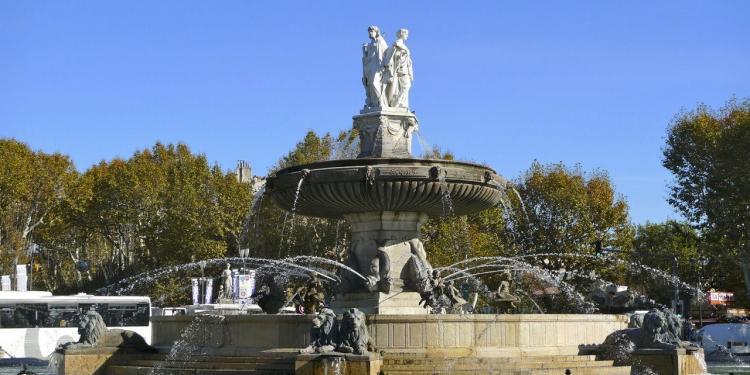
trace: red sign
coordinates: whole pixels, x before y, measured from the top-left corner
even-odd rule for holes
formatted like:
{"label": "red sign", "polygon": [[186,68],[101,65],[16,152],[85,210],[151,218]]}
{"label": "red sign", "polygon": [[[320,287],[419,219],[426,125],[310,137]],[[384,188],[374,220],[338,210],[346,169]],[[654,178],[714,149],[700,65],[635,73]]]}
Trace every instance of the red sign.
{"label": "red sign", "polygon": [[732,292],[710,292],[708,300],[710,304],[715,305],[725,305],[729,303],[736,301],[734,295]]}

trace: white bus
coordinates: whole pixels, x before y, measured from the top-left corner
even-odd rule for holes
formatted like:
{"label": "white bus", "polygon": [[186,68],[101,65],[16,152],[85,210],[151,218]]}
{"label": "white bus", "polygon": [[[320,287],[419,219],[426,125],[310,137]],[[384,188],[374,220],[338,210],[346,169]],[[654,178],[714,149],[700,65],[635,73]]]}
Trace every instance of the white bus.
{"label": "white bus", "polygon": [[59,344],[78,340],[77,319],[80,312],[95,309],[102,317],[109,328],[120,328],[134,331],[143,336],[148,344],[151,340],[150,313],[151,306],[149,297],[141,296],[97,296],[82,294],[67,296],[53,296],[48,292],[23,292],[1,291],[0,296],[0,357],[11,358],[27,358],[46,359]]}

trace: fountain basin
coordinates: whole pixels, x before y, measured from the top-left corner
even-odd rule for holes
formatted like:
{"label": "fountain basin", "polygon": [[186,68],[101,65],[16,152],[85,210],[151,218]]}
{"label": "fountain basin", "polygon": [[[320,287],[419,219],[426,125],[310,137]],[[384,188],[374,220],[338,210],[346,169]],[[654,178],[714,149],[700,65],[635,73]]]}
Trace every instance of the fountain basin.
{"label": "fountain basin", "polygon": [[450,213],[443,199],[444,192],[449,192],[452,205],[452,212],[458,215],[474,213],[497,205],[501,198],[507,182],[491,168],[476,164],[444,160],[401,158],[364,158],[360,159],[325,161],[296,166],[280,170],[267,181],[267,191],[282,208],[307,216],[330,218],[342,218],[346,215],[355,213],[393,211],[398,212],[420,212],[432,217],[439,217]]}
{"label": "fountain basin", "polygon": [[[367,315],[367,323],[373,346],[380,352],[388,354],[419,353],[445,357],[509,357],[543,355],[576,355],[581,350],[580,346],[600,344],[613,332],[627,327],[628,320],[626,315],[578,314],[548,314],[490,315],[476,314],[472,315]],[[201,346],[201,352],[214,355],[245,355],[271,350],[304,348],[310,341],[310,326],[314,315],[238,315],[226,317],[222,323],[223,332],[210,333],[225,339],[221,343],[207,339],[205,344]],[[152,344],[162,351],[168,351],[194,317],[188,316],[167,316],[163,317],[152,317]],[[224,341],[232,345],[223,345]]]}

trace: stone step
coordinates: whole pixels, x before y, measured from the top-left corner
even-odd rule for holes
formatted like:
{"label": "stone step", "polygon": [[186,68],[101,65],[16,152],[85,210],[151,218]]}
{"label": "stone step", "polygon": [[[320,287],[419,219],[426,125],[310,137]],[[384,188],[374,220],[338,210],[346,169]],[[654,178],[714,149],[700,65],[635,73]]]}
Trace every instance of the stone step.
{"label": "stone step", "polygon": [[[191,361],[222,362],[228,361],[231,362],[242,362],[265,361],[271,360],[288,361],[294,361],[299,352],[295,351],[293,352],[260,352],[246,355],[236,356],[208,355],[199,355],[201,354],[181,356]],[[139,359],[145,360],[164,361],[168,355],[164,353],[148,354],[138,354]]]}
{"label": "stone step", "polygon": [[294,362],[284,361],[285,362],[275,361],[236,362],[193,361],[171,361],[165,362],[161,361],[139,360],[127,361],[127,365],[142,367],[153,367],[160,366],[163,368],[184,368],[207,369],[280,369],[282,370],[294,368]]}
{"label": "stone step", "polygon": [[396,365],[403,364],[422,364],[433,363],[437,361],[449,361],[453,363],[517,363],[522,362],[527,363],[550,362],[575,362],[594,361],[596,356],[590,355],[571,355],[549,356],[502,357],[463,357],[459,358],[439,357],[428,357],[423,355],[419,356],[411,355],[393,355],[387,354],[383,360],[383,364],[392,364]]}
{"label": "stone step", "polygon": [[601,367],[579,368],[551,369],[508,369],[486,370],[479,371],[473,370],[466,370],[444,369],[437,371],[422,371],[400,370],[393,370],[383,369],[383,375],[481,375],[564,375],[566,370],[570,370],[570,375],[630,375],[630,366],[624,367]]}
{"label": "stone step", "polygon": [[155,371],[150,367],[145,367],[121,365],[107,366],[106,375],[153,375],[181,375],[294,375],[294,369],[288,370],[282,370],[278,369],[274,370],[248,369],[189,369],[161,368]]}
{"label": "stone step", "polygon": [[398,370],[433,371],[449,368],[456,370],[477,370],[508,369],[554,369],[600,367],[613,367],[613,361],[584,361],[562,362],[535,362],[527,363],[523,362],[509,363],[494,363],[490,362],[480,363],[455,363],[448,361],[442,361],[427,364],[415,365],[406,364],[402,365],[384,365],[384,369]]}

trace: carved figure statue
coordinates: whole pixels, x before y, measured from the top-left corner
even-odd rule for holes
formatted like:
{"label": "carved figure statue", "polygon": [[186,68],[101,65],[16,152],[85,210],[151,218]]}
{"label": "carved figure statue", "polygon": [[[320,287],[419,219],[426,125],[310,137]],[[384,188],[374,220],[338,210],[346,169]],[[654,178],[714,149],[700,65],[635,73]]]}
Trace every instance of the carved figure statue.
{"label": "carved figure statue", "polygon": [[396,40],[386,53],[385,64],[385,73],[387,84],[386,91],[390,107],[409,108],[409,92],[413,79],[413,70],[412,61],[409,49],[405,43],[408,37],[408,30],[402,28],[397,31],[396,36]]}
{"label": "carved figure statue", "polygon": [[601,311],[607,313],[620,313],[638,310],[648,310],[656,305],[654,301],[643,295],[629,290],[618,291],[617,285],[601,281],[596,281],[590,287],[591,289],[588,295],[589,299],[594,302]]}
{"label": "carved figure statue", "polygon": [[344,313],[340,325],[340,340],[337,351],[344,353],[352,353],[362,355],[367,354],[367,346],[369,339],[369,333],[366,326],[365,316],[363,312],[355,308],[351,308]]}
{"label": "carved figure statue", "polygon": [[420,293],[423,293],[430,289],[430,276],[433,271],[431,266],[427,259],[426,253],[423,245],[419,239],[411,239],[409,243],[411,255],[406,267],[407,273],[404,278],[406,285]]}
{"label": "carved figure statue", "polygon": [[669,340],[675,342],[681,342],[683,334],[683,325],[680,319],[672,310],[668,308],[664,308],[662,311],[663,314],[667,323],[667,333],[669,336]]}
{"label": "carved figure statue", "polygon": [[451,303],[451,306],[461,306],[466,304],[467,302],[461,295],[460,291],[454,286],[454,280],[449,280],[446,285],[445,291],[448,298]]}
{"label": "carved figure statue", "polygon": [[512,283],[512,276],[510,270],[506,270],[500,274],[502,279],[496,292],[492,292],[490,296],[495,305],[499,307],[502,312],[506,313],[516,308],[515,302],[519,302],[519,298],[511,293]]}
{"label": "carved figure statue", "polygon": [[[389,293],[392,286],[392,279],[390,275],[390,258],[386,250],[386,246],[387,240],[380,240],[375,242],[377,247],[375,256],[369,259],[360,259],[363,255],[358,255],[357,248],[363,244],[359,241],[355,241],[351,246],[349,250],[346,265],[351,268],[360,272],[365,276],[365,280],[363,280],[347,270],[341,270],[341,283],[338,290],[343,293],[365,289],[364,290],[372,292],[378,291],[384,293]],[[364,262],[362,267],[360,261]],[[360,268],[368,267],[364,270]]]}
{"label": "carved figure statue", "polygon": [[229,301],[231,302],[232,298],[233,284],[233,280],[231,268],[231,264],[227,263],[224,269],[221,274],[221,281],[220,292],[218,297],[218,301],[222,302]]}
{"label": "carved figure statue", "polygon": [[318,353],[327,353],[335,350],[337,345],[336,341],[338,333],[338,326],[335,313],[330,309],[324,308],[319,311],[314,319],[313,319],[310,333],[311,341],[310,345],[299,352],[305,354]]}
{"label": "carved figure statue", "polygon": [[298,311],[308,314],[316,314],[321,309],[325,302],[325,294],[323,285],[319,280],[316,275],[313,275],[309,282],[305,286],[298,288],[293,299]]}
{"label": "carved figure statue", "polygon": [[260,285],[250,297],[267,314],[276,314],[280,309],[284,307],[287,301],[283,286],[273,276],[275,275],[268,273],[258,274],[258,285]]}
{"label": "carved figure statue", "polygon": [[378,291],[384,293],[389,293],[392,283],[392,279],[390,276],[390,259],[385,248],[386,240],[376,241],[377,246],[376,257],[370,260],[370,271],[367,276],[368,280],[367,285],[369,291]]}
{"label": "carved figure statue", "polygon": [[433,270],[432,272],[431,285],[430,289],[420,293],[421,299],[419,303],[421,307],[430,308],[432,314],[457,313],[465,313],[470,312],[474,307],[470,304],[461,296],[461,292],[455,287],[452,280],[444,281],[440,275],[439,271]]}
{"label": "carved figure statue", "polygon": [[385,99],[383,73],[384,73],[383,64],[383,60],[388,46],[377,26],[370,26],[368,29],[368,34],[371,41],[363,46],[363,56],[362,60],[363,68],[363,73],[362,82],[365,88],[366,94],[366,98],[365,109],[375,109],[389,106],[386,97]]}
{"label": "carved figure statue", "polygon": [[91,310],[79,315],[78,330],[80,337],[78,341],[64,344],[60,347],[63,349],[74,349],[98,347],[114,347],[149,352],[157,352],[154,348],[148,345],[142,336],[132,331],[120,329],[107,329],[106,325],[100,314],[95,311]]}

